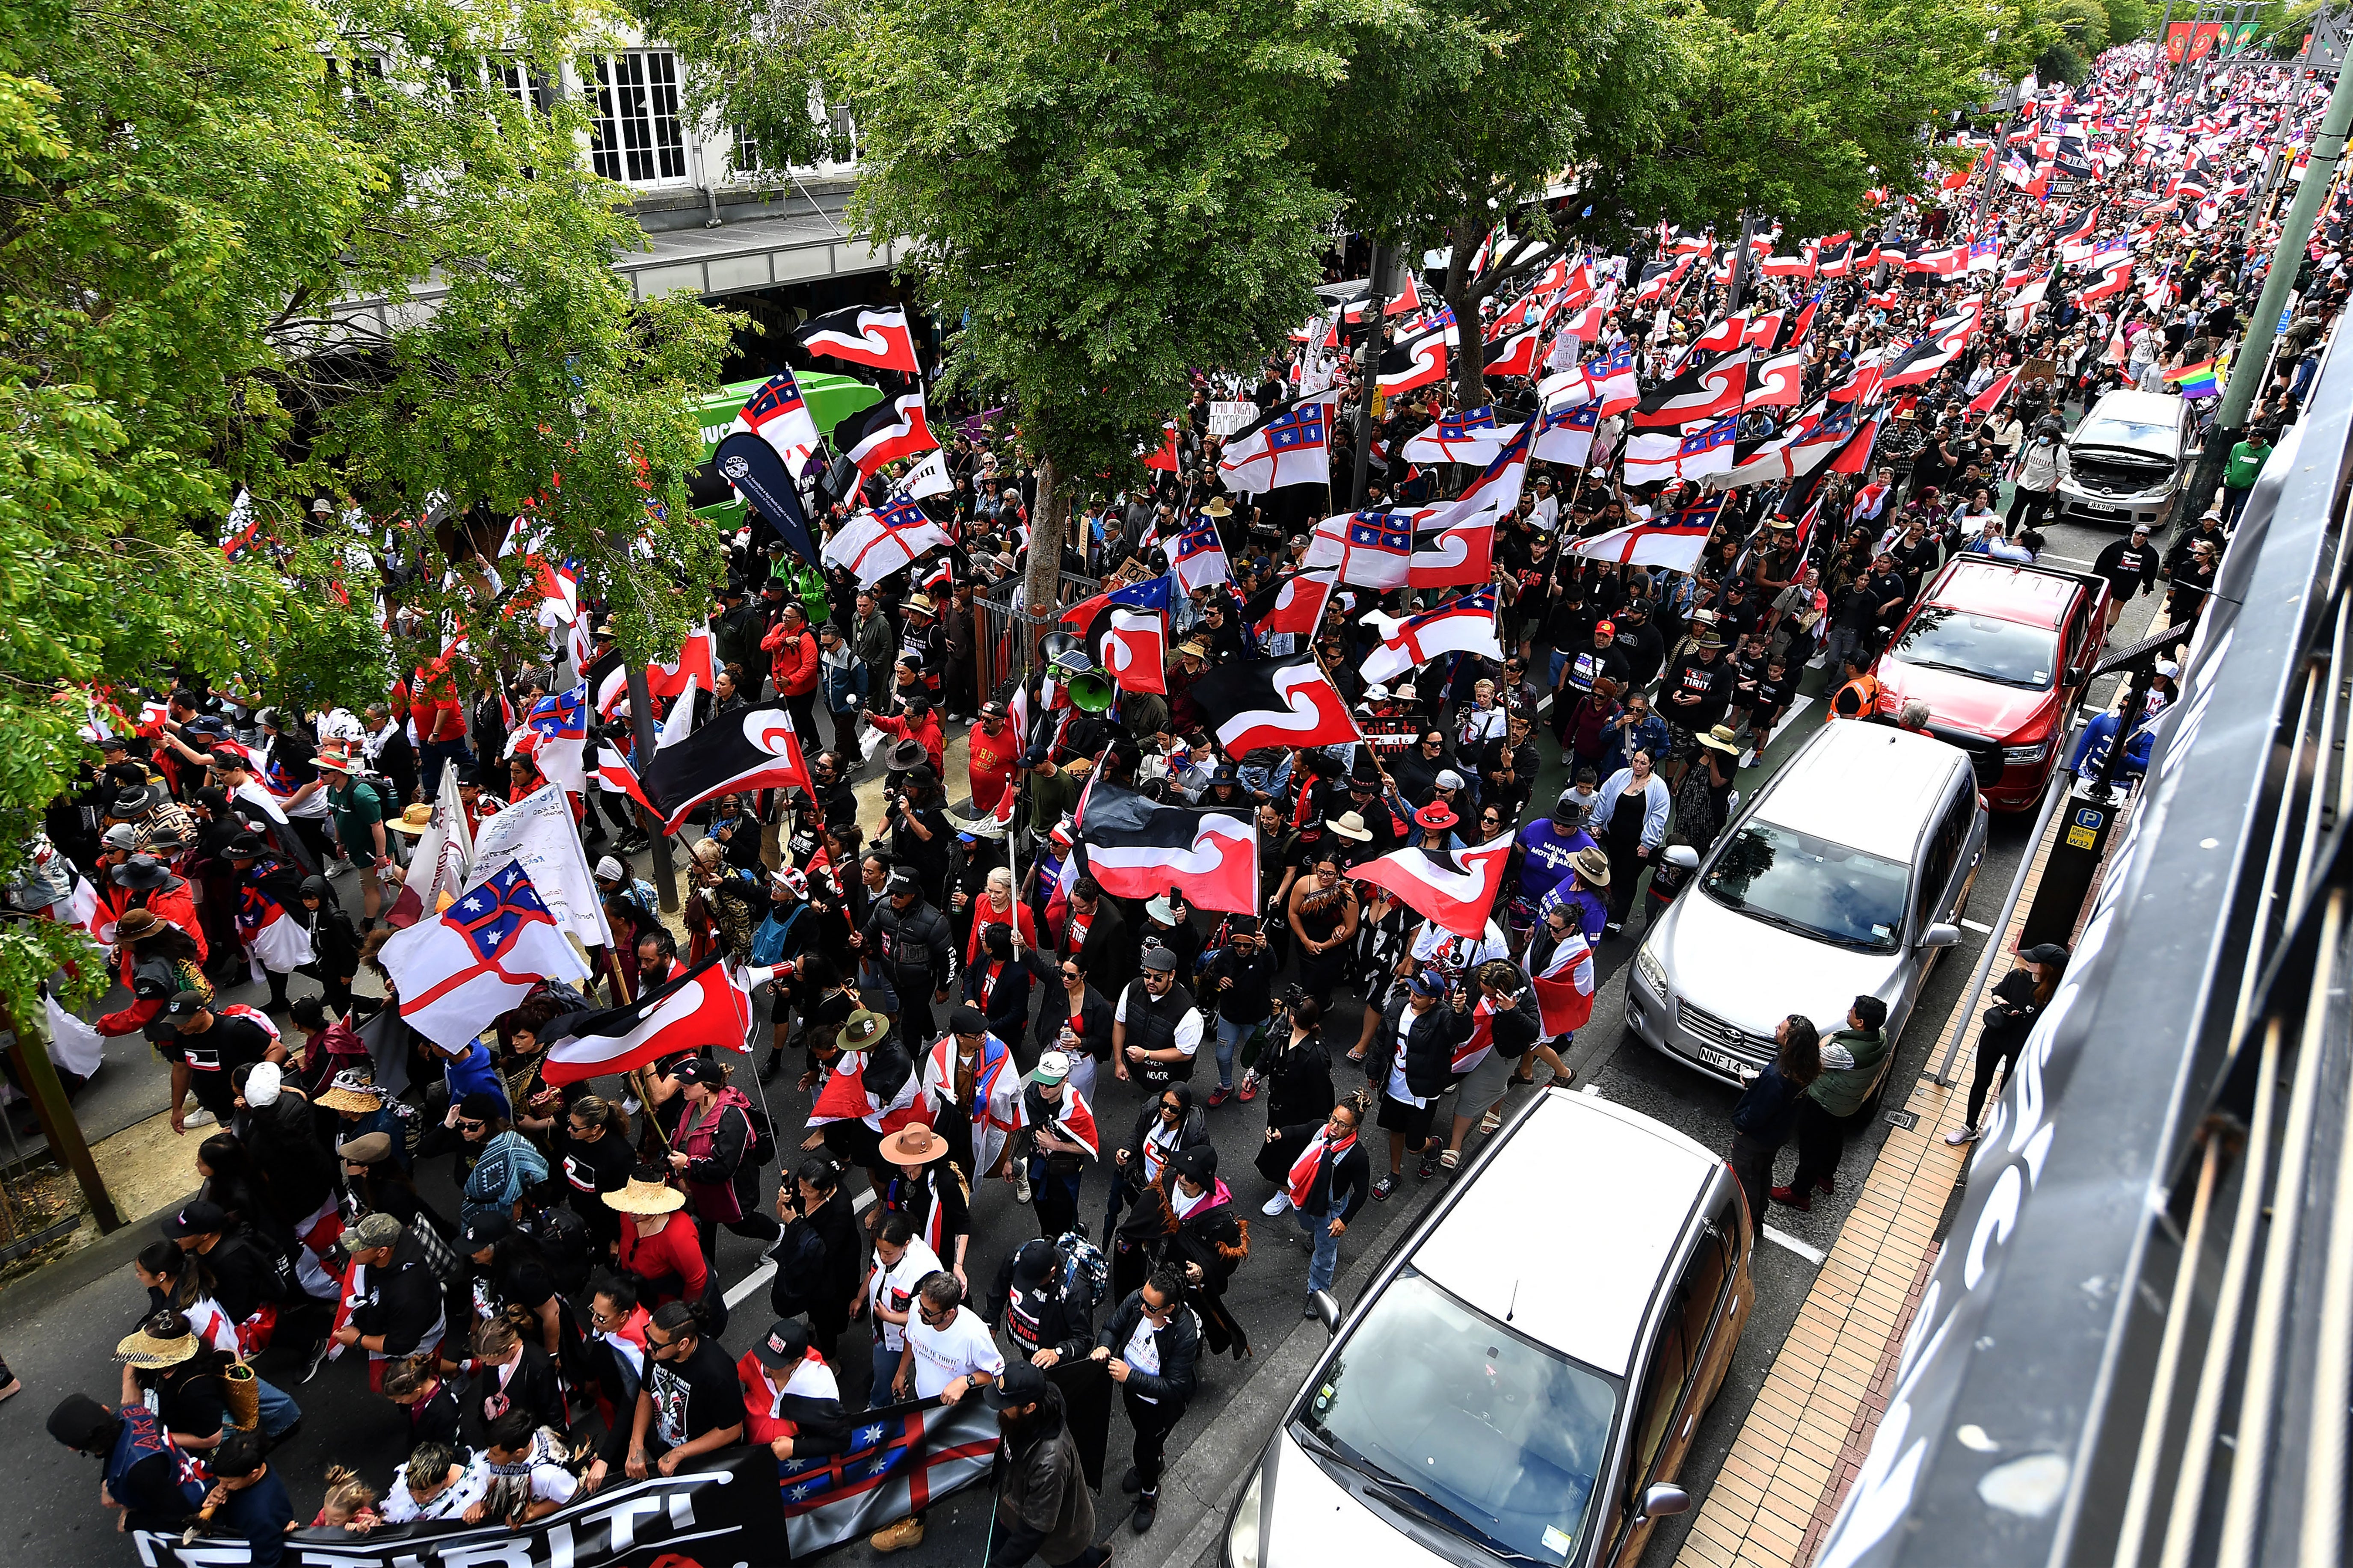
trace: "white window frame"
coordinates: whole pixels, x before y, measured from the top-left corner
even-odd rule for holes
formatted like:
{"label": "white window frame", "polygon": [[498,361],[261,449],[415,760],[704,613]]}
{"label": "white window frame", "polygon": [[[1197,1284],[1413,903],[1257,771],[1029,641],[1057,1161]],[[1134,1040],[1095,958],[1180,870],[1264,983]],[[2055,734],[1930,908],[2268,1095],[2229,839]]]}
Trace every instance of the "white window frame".
{"label": "white window frame", "polygon": [[679,61],[675,52],[660,48],[634,48],[597,56],[592,82],[593,132],[589,154],[592,167],[600,176],[637,188],[682,186],[691,183],[685,126],[680,115]]}

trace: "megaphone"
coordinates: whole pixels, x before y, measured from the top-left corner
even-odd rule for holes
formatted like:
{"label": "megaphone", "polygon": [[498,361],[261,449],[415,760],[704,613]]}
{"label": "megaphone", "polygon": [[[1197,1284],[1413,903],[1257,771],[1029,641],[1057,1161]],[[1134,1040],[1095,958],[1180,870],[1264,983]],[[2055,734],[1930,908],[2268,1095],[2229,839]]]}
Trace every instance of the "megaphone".
{"label": "megaphone", "polygon": [[1072,704],[1081,710],[1092,714],[1101,714],[1111,707],[1114,696],[1113,683],[1099,672],[1091,669],[1071,675],[1065,685]]}
{"label": "megaphone", "polygon": [[1065,632],[1047,634],[1040,641],[1040,651],[1050,676],[1066,680],[1076,674],[1092,669],[1094,665],[1082,638]]}

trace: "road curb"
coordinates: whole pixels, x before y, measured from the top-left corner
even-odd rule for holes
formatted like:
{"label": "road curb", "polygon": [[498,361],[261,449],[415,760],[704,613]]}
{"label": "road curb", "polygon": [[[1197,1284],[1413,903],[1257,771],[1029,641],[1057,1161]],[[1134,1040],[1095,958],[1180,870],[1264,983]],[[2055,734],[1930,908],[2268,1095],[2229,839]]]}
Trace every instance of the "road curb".
{"label": "road curb", "polygon": [[[1227,1510],[1305,1376],[1330,1341],[1321,1323],[1305,1318],[1248,1372],[1245,1382],[1210,1423],[1191,1436],[1180,1457],[1163,1474],[1159,1518],[1146,1540],[1116,1542],[1115,1552],[1124,1568],[1185,1568],[1218,1563]],[[1351,1309],[1367,1283],[1451,1183],[1418,1184],[1387,1229],[1391,1243],[1345,1266],[1335,1281],[1336,1295]]]}

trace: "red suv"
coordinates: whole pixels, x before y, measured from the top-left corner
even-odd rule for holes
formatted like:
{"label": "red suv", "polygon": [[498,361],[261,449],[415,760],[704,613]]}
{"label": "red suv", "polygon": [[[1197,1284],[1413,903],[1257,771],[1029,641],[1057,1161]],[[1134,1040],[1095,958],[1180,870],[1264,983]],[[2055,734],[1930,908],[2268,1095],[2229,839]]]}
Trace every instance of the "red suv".
{"label": "red suv", "polygon": [[1874,667],[1883,713],[1892,714],[1915,698],[1927,703],[1931,733],[1970,752],[1980,789],[1994,810],[2022,810],[2037,805],[2066,737],[2067,720],[2096,659],[2109,590],[2105,579],[2038,565],[2016,565],[1978,555],[1962,555],[1947,563],[1928,584]]}

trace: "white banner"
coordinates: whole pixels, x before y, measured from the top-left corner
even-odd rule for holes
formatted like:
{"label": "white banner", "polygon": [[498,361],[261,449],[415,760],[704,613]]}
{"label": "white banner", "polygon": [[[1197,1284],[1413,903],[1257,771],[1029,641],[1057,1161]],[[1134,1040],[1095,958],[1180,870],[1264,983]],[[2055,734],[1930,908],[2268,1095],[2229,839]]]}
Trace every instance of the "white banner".
{"label": "white banner", "polygon": [[551,784],[484,818],[475,835],[470,883],[479,883],[512,863],[522,863],[541,900],[561,927],[587,946],[609,946],[613,941],[565,793]]}

